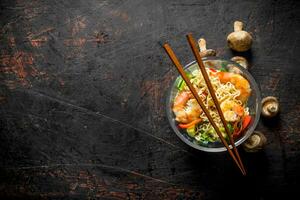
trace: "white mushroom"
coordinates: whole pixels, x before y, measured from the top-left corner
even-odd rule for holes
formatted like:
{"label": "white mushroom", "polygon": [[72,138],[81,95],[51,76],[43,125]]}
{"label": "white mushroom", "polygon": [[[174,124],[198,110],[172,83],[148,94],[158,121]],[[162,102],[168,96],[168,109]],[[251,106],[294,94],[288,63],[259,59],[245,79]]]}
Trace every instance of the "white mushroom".
{"label": "white mushroom", "polygon": [[212,49],[207,49],[206,46],[206,40],[204,38],[200,38],[198,41],[199,49],[200,47],[200,52],[199,52],[201,57],[216,56],[216,51]]}
{"label": "white mushroom", "polygon": [[232,61],[236,62],[237,63],[246,69],[248,69],[249,65],[248,61],[246,60],[247,59],[241,56],[234,56],[236,57],[232,57],[231,60]]}
{"label": "white mushroom", "polygon": [[254,131],[254,133],[243,143],[243,147],[245,151],[250,152],[256,152],[264,148],[267,142],[267,140],[263,133],[262,133],[258,131]]}
{"label": "white mushroom", "polygon": [[229,47],[234,50],[240,52],[246,51],[250,49],[252,44],[252,36],[247,32],[242,30],[243,28],[243,23],[239,21],[235,21],[234,24],[234,32],[230,33],[227,37],[227,42]]}
{"label": "white mushroom", "polygon": [[264,117],[269,118],[273,117],[277,115],[279,111],[279,103],[276,97],[270,96],[263,98],[261,104],[262,102],[262,112],[261,112]]}

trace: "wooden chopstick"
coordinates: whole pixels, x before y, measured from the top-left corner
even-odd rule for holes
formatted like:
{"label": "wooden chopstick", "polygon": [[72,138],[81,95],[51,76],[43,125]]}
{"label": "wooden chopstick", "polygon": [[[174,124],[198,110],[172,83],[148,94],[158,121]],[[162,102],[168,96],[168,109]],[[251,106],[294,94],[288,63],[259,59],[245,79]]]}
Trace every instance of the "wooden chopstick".
{"label": "wooden chopstick", "polygon": [[245,174],[245,172],[240,165],[240,164],[238,161],[222,135],[222,134],[215,123],[214,122],[212,117],[197,93],[189,79],[185,73],[183,68],[176,56],[171,48],[168,44],[164,44],[163,47],[169,56],[173,63],[176,67],[181,76],[187,85],[203,111],[206,115],[209,121],[212,125],[216,131],[221,140],[223,144],[226,148],[236,164],[239,168],[241,171],[244,176]]}
{"label": "wooden chopstick", "polygon": [[219,115],[224,127],[227,134],[230,140],[230,142],[232,146],[236,156],[244,172],[246,173],[244,166],[240,157],[237,149],[234,142],[232,135],[229,130],[227,126],[227,124],[222,111],[220,107],[220,105],[215,94],[214,88],[213,88],[211,83],[204,65],[201,57],[196,46],[196,44],[194,38],[193,39],[192,34],[188,34],[187,37],[188,41],[190,45],[194,55],[198,63],[198,65],[205,80],[207,86],[215,105]]}

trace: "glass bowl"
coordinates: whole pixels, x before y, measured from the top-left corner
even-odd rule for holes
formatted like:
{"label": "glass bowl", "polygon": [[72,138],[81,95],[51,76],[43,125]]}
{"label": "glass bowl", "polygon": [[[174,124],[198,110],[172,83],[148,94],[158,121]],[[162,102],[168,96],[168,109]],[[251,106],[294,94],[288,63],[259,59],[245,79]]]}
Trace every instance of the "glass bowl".
{"label": "glass bowl", "polygon": [[[230,72],[238,73],[248,80],[252,91],[247,103],[247,105],[249,108],[249,114],[251,115],[252,119],[246,130],[244,130],[244,135],[239,138],[235,140],[235,145],[238,146],[244,142],[253,132],[258,123],[260,117],[261,109],[261,97],[259,89],[254,79],[248,71],[238,64],[234,62],[220,59],[216,58],[204,58],[203,62],[205,66],[210,68],[217,69],[224,68]],[[177,84],[181,77],[179,75],[175,80],[171,86],[167,95],[167,116],[170,124],[172,128],[178,137],[184,142],[190,146],[196,149],[208,152],[221,152],[227,150],[221,142],[213,142],[205,144],[198,142],[195,138],[191,137],[183,130],[178,127],[175,118],[175,116],[172,110],[173,101],[178,91]],[[184,67],[186,72],[191,72],[199,68],[195,60]],[[228,143],[230,147],[232,147],[229,142]]]}

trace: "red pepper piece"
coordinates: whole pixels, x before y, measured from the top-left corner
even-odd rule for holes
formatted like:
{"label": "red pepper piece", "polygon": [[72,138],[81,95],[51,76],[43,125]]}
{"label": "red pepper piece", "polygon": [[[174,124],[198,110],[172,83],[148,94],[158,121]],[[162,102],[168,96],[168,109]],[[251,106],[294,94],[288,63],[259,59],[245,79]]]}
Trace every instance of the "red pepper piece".
{"label": "red pepper piece", "polygon": [[183,129],[186,129],[196,124],[197,124],[203,120],[201,119],[197,119],[187,124],[179,124],[178,126]]}

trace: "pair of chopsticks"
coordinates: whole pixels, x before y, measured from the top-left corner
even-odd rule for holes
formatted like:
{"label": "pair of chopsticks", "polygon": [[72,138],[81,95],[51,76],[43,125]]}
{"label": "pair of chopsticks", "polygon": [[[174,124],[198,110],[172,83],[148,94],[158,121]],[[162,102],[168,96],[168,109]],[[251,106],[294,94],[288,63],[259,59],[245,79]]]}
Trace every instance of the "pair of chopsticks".
{"label": "pair of chopsticks", "polygon": [[227,124],[220,106],[209,78],[202,60],[197,47],[194,39],[191,34],[187,34],[187,39],[195,57],[197,61],[202,74],[204,78],[209,91],[216,107],[224,127],[227,134],[230,139],[230,143],[233,148],[233,152],[230,148],[223,136],[218,127],[213,120],[208,110],[200,98],[192,84],[189,79],[185,73],[183,68],[170,46],[166,42],[163,46],[173,63],[176,67],[181,76],[187,85],[203,111],[206,115],[209,121],[215,130],[221,141],[226,148],[232,158],[244,176],[246,172],[243,164],[236,147],[232,136],[227,126]]}

